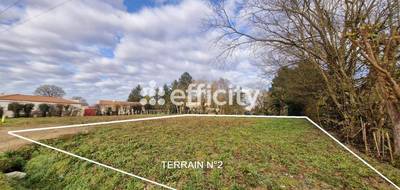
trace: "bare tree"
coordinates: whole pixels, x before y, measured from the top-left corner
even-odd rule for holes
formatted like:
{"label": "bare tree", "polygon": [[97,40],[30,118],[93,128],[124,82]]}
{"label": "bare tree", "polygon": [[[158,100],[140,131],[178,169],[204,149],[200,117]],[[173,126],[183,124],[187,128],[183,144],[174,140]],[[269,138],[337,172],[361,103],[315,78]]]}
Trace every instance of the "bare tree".
{"label": "bare tree", "polygon": [[[333,106],[336,113],[327,118],[325,122],[339,127],[348,141],[360,135],[362,121],[366,121],[371,126],[382,127],[390,125],[394,129],[393,138],[395,146],[396,154],[400,156],[400,126],[396,124],[399,120],[398,98],[399,92],[399,58],[398,39],[399,29],[398,24],[399,14],[398,3],[393,0],[380,1],[376,0],[250,0],[232,9],[223,2],[212,5],[216,16],[211,21],[211,26],[220,30],[222,34],[218,40],[228,54],[243,45],[250,46],[266,55],[271,55],[264,52],[272,52],[286,58],[280,60],[279,65],[290,65],[300,60],[314,65],[318,69],[325,84],[325,89],[329,98],[323,103]],[[386,115],[391,115],[392,124],[382,121]],[[373,115],[377,110],[384,110],[378,115]],[[377,41],[374,36],[383,39]],[[370,26],[373,26],[373,30],[369,31]],[[378,90],[379,85],[384,89]]]}
{"label": "bare tree", "polygon": [[80,96],[75,96],[70,99],[80,101],[78,102],[84,106],[88,106],[87,100]]}
{"label": "bare tree", "polygon": [[360,53],[363,57],[367,66],[373,74],[376,81],[376,89],[381,96],[381,101],[387,111],[393,126],[393,136],[395,140],[395,154],[400,156],[400,86],[399,69],[400,47],[400,9],[399,1],[386,1],[382,11],[377,12],[373,20],[366,20],[358,27],[353,27],[351,32],[346,35],[351,39],[354,46],[360,49]]}
{"label": "bare tree", "polygon": [[62,97],[66,94],[64,90],[60,87],[53,85],[42,85],[38,87],[34,92],[35,95],[45,96],[54,97]]}

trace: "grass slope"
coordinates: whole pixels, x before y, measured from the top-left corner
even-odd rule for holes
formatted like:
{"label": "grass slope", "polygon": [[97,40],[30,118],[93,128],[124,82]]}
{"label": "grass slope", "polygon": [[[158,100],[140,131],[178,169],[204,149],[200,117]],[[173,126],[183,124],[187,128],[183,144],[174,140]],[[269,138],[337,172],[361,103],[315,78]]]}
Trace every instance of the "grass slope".
{"label": "grass slope", "polygon": [[[193,118],[178,118],[172,119],[119,124],[102,127],[95,130],[88,134],[77,135],[71,138],[49,141],[45,142],[60,148],[173,187],[179,189],[389,189],[393,188],[351,155],[341,148],[325,135],[304,120],[296,119]],[[27,180],[17,182],[31,189],[160,189],[155,186],[135,179],[44,148],[38,148],[24,168],[28,174]],[[162,169],[162,161],[224,161],[223,169]],[[380,165],[391,179],[395,179],[399,183],[400,171],[392,167]]]}
{"label": "grass slope", "polygon": [[5,175],[4,176],[1,172],[0,175],[0,189],[3,190],[11,190],[13,189],[11,185],[9,184],[8,180]]}

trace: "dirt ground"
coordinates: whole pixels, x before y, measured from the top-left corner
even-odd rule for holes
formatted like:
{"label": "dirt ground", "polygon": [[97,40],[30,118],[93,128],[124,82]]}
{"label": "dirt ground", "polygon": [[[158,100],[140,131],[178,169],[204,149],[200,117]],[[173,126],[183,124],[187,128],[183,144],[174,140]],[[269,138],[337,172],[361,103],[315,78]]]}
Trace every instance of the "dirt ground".
{"label": "dirt ground", "polygon": [[[20,135],[36,140],[41,140],[57,138],[62,136],[71,135],[78,133],[87,132],[88,130],[89,129],[77,128],[69,128],[71,129],[51,130],[41,131],[35,132],[31,132],[17,133]],[[17,130],[28,129],[19,127],[18,128],[12,127],[8,127],[6,128],[0,129],[0,152],[4,152],[12,150],[15,150],[22,146],[29,144],[31,143],[27,141],[13,136],[12,136],[8,134],[8,131]]]}

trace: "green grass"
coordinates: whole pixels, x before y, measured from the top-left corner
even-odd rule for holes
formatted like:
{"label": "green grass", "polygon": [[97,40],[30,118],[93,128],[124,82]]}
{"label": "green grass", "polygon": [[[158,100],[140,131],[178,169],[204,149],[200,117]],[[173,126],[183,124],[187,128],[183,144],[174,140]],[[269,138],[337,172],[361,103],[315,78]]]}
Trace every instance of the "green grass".
{"label": "green grass", "polygon": [[8,180],[5,175],[4,176],[1,172],[0,175],[0,189],[3,190],[11,190],[13,189],[9,182],[8,181]]}
{"label": "green grass", "polygon": [[[101,127],[86,134],[82,134],[64,139],[45,141],[54,146],[100,162],[156,181],[180,189],[389,189],[393,188],[367,167],[306,121],[301,119],[261,119],[217,118],[178,118],[171,119],[119,124]],[[24,187],[30,189],[160,189],[155,186],[116,172],[71,157],[45,148],[32,147],[35,151],[24,167],[28,175],[25,180],[17,182],[20,189]],[[223,169],[164,169],[161,161],[186,161],[224,161]],[[390,166],[373,162],[381,170],[398,184],[400,183],[400,170]]]}

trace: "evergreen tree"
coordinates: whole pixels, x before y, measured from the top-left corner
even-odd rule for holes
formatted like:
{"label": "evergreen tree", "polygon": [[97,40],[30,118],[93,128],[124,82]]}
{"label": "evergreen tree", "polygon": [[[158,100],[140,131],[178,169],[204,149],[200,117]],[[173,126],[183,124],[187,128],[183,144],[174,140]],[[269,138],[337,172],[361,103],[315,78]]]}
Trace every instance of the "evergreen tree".
{"label": "evergreen tree", "polygon": [[180,76],[178,84],[180,89],[185,90],[186,90],[189,85],[193,82],[193,78],[192,77],[188,72],[185,72]]}
{"label": "evergreen tree", "polygon": [[142,91],[142,87],[139,85],[138,85],[133,89],[132,90],[130,94],[129,93],[128,101],[131,102],[139,102],[143,97],[141,93]]}
{"label": "evergreen tree", "polygon": [[171,102],[170,95],[171,97],[172,89],[166,84],[164,84],[163,88],[164,94],[163,99],[164,97],[165,103],[163,107],[165,112],[168,113],[173,111],[171,109],[173,106]]}

